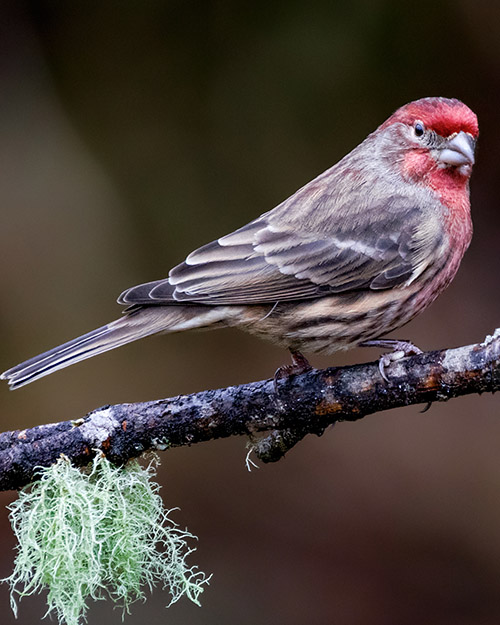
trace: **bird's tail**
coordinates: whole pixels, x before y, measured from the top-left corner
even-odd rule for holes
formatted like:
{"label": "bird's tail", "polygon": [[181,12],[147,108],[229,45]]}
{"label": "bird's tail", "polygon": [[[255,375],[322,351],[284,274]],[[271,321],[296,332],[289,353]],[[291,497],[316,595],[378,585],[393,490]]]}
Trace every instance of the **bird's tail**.
{"label": "bird's tail", "polygon": [[125,313],[123,317],[28,360],[2,373],[0,379],[7,379],[11,389],[15,389],[56,371],[86,359],[147,336],[161,332],[174,332],[187,329],[207,327],[223,320],[225,316],[225,307],[183,306],[154,306],[133,309]]}

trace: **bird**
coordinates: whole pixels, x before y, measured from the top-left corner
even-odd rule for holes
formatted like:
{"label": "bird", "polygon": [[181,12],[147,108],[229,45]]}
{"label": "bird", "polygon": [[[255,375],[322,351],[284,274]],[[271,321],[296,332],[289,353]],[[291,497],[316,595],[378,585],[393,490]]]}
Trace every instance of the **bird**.
{"label": "bird", "polygon": [[478,132],[478,119],[470,108],[456,98],[426,97],[403,105],[347,155],[274,208],[240,228],[191,252],[185,260],[170,270],[168,277],[130,287],[118,297],[118,303],[127,306],[120,318],[9,369],[0,375],[15,389],[65,367],[149,335],[205,328],[236,327],[290,350],[293,364],[278,369],[277,379],[311,368],[305,354],[329,354],[361,345],[393,351],[380,358],[381,375],[393,359],[420,351],[410,342],[381,338],[386,334],[402,326],[430,305],[454,278],[472,236],[469,187]]}

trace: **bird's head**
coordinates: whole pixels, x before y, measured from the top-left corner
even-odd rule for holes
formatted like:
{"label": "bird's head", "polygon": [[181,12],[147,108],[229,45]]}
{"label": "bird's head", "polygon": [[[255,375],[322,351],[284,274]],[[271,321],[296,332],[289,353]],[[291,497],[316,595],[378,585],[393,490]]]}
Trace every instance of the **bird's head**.
{"label": "bird's head", "polygon": [[432,185],[439,180],[440,186],[447,181],[457,185],[466,183],[471,173],[474,162],[475,145],[478,135],[478,124],[476,114],[459,100],[439,97],[422,98],[398,109],[379,129],[397,134],[398,142],[404,156],[401,166],[404,176],[417,181],[420,179]]}

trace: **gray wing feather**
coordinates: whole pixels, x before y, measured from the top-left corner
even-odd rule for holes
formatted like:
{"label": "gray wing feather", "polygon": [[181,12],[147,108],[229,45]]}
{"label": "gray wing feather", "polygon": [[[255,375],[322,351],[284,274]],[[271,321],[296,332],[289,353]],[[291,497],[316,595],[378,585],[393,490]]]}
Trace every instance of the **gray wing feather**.
{"label": "gray wing feather", "polygon": [[[377,290],[403,286],[425,270],[427,260],[443,241],[438,220],[426,213],[425,221],[418,201],[409,204],[408,197],[391,196],[381,205],[374,200],[367,207],[365,194],[362,214],[358,206],[351,210],[339,197],[303,193],[307,185],[286,202],[238,230],[192,252],[185,261],[171,270],[168,278],[129,289],[121,295],[119,301],[125,304],[172,304],[201,303],[210,305],[223,304],[255,304],[315,298],[330,294],[363,289]],[[303,219],[302,229],[285,219],[284,207],[297,212],[296,202],[301,202],[303,215],[313,215],[318,203],[334,203],[327,211],[329,222]],[[430,224],[424,232],[419,226],[422,222]],[[377,192],[369,195],[376,199]]]}

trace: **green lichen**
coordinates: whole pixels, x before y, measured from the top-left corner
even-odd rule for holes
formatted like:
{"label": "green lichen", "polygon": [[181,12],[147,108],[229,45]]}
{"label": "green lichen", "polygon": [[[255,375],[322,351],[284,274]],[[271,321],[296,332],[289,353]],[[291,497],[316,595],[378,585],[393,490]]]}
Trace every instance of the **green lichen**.
{"label": "green lichen", "polygon": [[111,599],[127,613],[132,602],[145,599],[145,591],[161,583],[171,594],[170,605],[185,595],[197,605],[204,586],[210,580],[195,567],[187,567],[186,558],[194,549],[188,547],[186,541],[195,537],[177,526],[170,518],[171,511],[165,509],[158,491],[160,487],[153,481],[154,466],[143,468],[136,460],[123,467],[116,467],[99,454],[86,472],[75,469],[64,456],[55,465],[40,470],[41,478],[21,491],[18,499],[10,507],[11,524],[18,541],[14,572],[6,581],[11,585],[11,606],[17,616],[16,598],[47,591],[47,614],[55,613],[60,623],[75,625],[85,619],[89,600]]}

